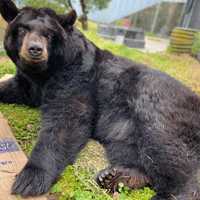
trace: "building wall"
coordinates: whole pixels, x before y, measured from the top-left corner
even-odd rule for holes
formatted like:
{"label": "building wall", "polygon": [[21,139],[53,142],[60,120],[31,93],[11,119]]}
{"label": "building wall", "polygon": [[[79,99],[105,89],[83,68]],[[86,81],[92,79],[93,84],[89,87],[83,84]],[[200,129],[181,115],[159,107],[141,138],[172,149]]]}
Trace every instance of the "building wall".
{"label": "building wall", "polygon": [[151,6],[161,2],[163,0],[111,0],[111,1],[106,9],[100,10],[92,10],[89,14],[89,19],[90,19],[97,22],[104,23],[112,23],[112,22],[120,19],[137,12]]}
{"label": "building wall", "polygon": [[[145,30],[147,32],[152,32],[158,34],[162,36],[166,36],[170,35],[171,32],[174,27],[179,26],[181,19],[182,14],[184,7],[184,3],[163,2],[163,3],[158,4],[149,8],[145,9],[130,16],[128,17],[131,21],[132,27],[141,28]],[[119,20],[116,24],[120,24]]]}
{"label": "building wall", "polygon": [[186,3],[184,14],[182,20],[181,26],[187,28],[199,29],[200,31],[200,0],[188,0],[187,5]]}
{"label": "building wall", "polygon": [[192,14],[191,20],[189,26],[190,28],[199,29],[200,29],[200,0],[195,0],[193,9]]}
{"label": "building wall", "polygon": [[175,27],[180,25],[181,17],[182,17],[182,13],[184,8],[184,4],[182,3],[174,3],[164,2],[166,3],[162,3],[158,17],[158,19],[154,30],[152,31],[154,32],[164,36],[167,36],[171,34],[171,32],[174,28]]}

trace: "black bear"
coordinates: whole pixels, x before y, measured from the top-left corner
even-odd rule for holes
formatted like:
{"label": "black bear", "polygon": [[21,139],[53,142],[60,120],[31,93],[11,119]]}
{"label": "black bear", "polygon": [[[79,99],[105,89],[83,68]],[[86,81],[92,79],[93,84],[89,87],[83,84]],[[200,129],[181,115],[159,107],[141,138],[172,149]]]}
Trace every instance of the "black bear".
{"label": "black bear", "polygon": [[67,165],[74,163],[77,155],[86,144],[90,138],[97,140],[105,147],[110,163],[110,167],[99,174],[96,181],[103,187],[115,192],[117,180],[122,181],[128,186],[135,188],[150,185],[157,193],[152,200],[200,200],[200,192],[197,179],[200,157],[200,98],[189,89],[167,75],[131,61],[114,55],[107,51],[101,50],[83,36],[73,25],[76,19],[76,13],[73,11],[66,15],[58,15],[53,10],[46,8],[36,9],[28,7],[19,10],[11,0],[0,0],[0,12],[8,24],[4,42],[4,45],[8,55],[16,65],[17,71],[15,78],[0,83],[0,102],[23,104],[40,108],[42,113],[42,125],[37,143],[32,152],[28,162],[17,178],[12,188],[12,193],[24,196],[35,196],[47,192]]}

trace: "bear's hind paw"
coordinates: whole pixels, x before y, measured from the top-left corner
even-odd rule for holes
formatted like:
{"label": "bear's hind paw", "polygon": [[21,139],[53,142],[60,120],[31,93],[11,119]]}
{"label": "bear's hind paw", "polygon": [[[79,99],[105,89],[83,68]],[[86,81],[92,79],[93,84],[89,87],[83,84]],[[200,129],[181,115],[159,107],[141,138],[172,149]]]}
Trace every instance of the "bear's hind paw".
{"label": "bear's hind paw", "polygon": [[96,179],[96,180],[100,187],[101,187],[108,190],[108,192],[113,193],[114,193],[117,191],[118,185],[119,183],[123,183],[125,187],[126,186],[132,189],[136,189],[141,188],[145,186],[150,186],[151,184],[151,182],[149,178],[145,175],[139,172],[138,170],[134,169],[130,169],[121,167],[117,167],[113,168],[112,167],[101,171],[98,175]]}

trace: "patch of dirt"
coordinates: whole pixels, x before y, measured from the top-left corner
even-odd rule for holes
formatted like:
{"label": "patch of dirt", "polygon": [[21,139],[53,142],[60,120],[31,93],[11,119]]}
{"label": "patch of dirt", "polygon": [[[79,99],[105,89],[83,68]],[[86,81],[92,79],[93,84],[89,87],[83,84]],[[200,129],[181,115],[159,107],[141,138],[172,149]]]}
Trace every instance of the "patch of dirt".
{"label": "patch of dirt", "polygon": [[191,66],[191,68],[192,72],[191,77],[193,81],[197,81],[196,82],[200,87],[200,66],[196,67],[198,66]]}
{"label": "patch of dirt", "polygon": [[[183,78],[183,79],[187,79],[188,86],[192,88],[192,90],[199,94],[200,94],[200,62],[198,60],[191,56],[187,54],[175,55],[177,54],[169,54],[168,56],[170,60],[174,60],[181,65],[182,63],[187,66],[186,71],[187,71]],[[178,74],[178,71],[177,72]]]}
{"label": "patch of dirt", "polygon": [[5,62],[11,60],[6,56],[0,56],[0,62]]}
{"label": "patch of dirt", "polygon": [[47,200],[58,200],[59,198],[59,194],[51,194],[47,195]]}
{"label": "patch of dirt", "polygon": [[93,140],[92,139],[82,151],[79,157],[76,162],[76,165],[89,169],[90,169],[95,172],[97,172],[107,167],[108,166],[108,162],[106,158],[105,151],[102,145],[101,145],[97,142]]}

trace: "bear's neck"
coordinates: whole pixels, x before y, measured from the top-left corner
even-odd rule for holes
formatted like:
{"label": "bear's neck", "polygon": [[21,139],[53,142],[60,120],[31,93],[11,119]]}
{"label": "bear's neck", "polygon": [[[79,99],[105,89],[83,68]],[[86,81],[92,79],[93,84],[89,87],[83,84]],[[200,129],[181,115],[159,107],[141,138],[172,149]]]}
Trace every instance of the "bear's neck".
{"label": "bear's neck", "polygon": [[73,66],[80,66],[79,70],[84,71],[88,71],[94,66],[96,58],[96,53],[97,51],[101,51],[98,47],[86,38],[80,31],[75,28],[74,28],[73,32],[71,36],[71,43],[67,43],[66,45],[65,52],[66,60],[65,62],[66,66],[70,67],[70,65],[73,69]]}

